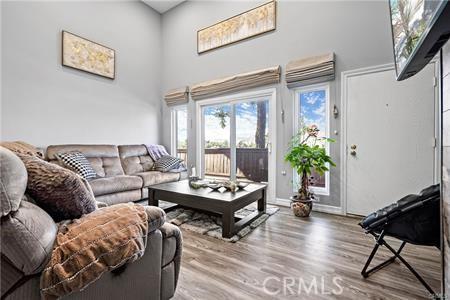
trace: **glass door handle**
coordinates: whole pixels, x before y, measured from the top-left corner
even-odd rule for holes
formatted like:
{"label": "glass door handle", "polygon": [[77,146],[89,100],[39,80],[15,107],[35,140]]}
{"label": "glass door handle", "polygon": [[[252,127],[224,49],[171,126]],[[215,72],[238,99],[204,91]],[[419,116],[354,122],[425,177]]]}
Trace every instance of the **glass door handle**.
{"label": "glass door handle", "polygon": [[272,153],[272,143],[270,142],[267,143],[268,148],[268,152],[271,153]]}

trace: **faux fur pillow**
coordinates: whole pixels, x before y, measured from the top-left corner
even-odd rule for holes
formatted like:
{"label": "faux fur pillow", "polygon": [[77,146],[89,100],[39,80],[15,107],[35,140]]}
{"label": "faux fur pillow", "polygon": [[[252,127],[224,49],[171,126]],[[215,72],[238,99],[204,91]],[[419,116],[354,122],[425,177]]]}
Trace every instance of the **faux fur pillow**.
{"label": "faux fur pillow", "polygon": [[92,191],[87,181],[75,173],[67,169],[61,167],[55,164],[49,163],[33,156],[18,154],[24,163],[28,173],[27,192],[41,208],[45,210],[57,222],[63,220],[78,218],[97,209],[96,202]]}
{"label": "faux fur pillow", "polygon": [[4,147],[17,154],[21,154],[35,156],[40,158],[44,158],[44,156],[42,152],[38,149],[32,145],[29,144],[22,141],[16,141],[14,142],[1,142],[0,145]]}

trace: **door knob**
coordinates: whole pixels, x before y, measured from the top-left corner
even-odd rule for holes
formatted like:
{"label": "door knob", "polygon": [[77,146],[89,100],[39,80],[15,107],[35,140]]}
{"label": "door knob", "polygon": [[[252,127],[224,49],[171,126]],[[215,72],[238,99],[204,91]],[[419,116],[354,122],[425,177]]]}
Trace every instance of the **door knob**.
{"label": "door knob", "polygon": [[356,156],[357,152],[356,151],[357,145],[353,144],[350,146],[351,152],[350,150],[350,154],[353,156]]}

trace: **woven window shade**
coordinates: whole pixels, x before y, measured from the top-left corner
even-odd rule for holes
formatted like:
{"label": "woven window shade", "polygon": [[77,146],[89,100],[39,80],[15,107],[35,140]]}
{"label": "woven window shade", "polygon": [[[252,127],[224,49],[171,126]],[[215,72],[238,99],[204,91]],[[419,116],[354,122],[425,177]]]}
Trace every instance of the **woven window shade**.
{"label": "woven window shade", "polygon": [[204,82],[191,86],[190,91],[192,99],[197,100],[216,96],[260,86],[279,83],[280,82],[281,66],[276,66],[270,68],[249,72],[214,80]]}
{"label": "woven window shade", "polygon": [[164,95],[164,99],[169,107],[170,106],[171,106],[183,104],[187,103],[189,99],[189,87],[186,86],[186,87],[175,89],[169,91]]}
{"label": "woven window shade", "polygon": [[289,88],[311,84],[334,80],[335,76],[335,62],[334,53],[329,53],[323,55],[315,56],[289,62],[286,67],[286,83]]}

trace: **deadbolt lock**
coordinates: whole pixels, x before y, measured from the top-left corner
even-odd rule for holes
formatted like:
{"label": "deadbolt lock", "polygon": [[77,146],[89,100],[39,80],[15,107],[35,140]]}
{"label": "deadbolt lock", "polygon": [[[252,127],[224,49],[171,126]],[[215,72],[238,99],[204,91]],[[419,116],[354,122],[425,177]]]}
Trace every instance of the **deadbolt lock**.
{"label": "deadbolt lock", "polygon": [[354,144],[352,144],[350,148],[353,150],[354,150],[358,147]]}

